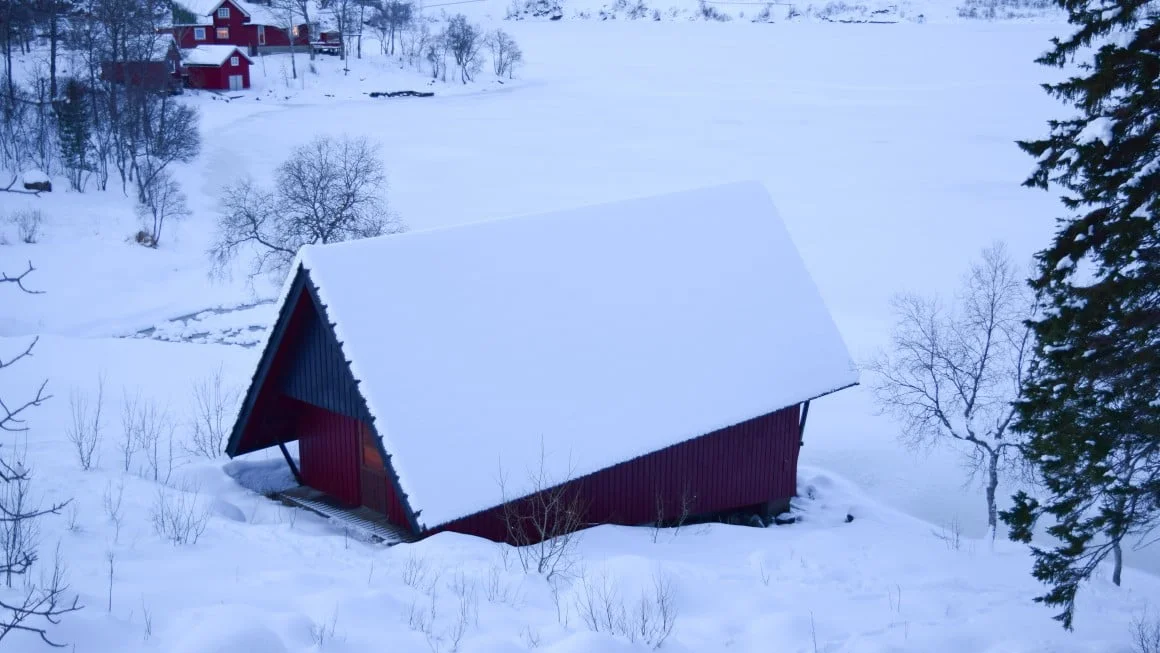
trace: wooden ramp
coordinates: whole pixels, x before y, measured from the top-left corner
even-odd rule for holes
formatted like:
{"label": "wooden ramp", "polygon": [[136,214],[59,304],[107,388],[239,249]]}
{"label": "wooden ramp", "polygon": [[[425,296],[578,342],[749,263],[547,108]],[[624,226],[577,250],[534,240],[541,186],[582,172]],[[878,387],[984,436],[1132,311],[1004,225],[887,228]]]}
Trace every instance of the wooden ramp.
{"label": "wooden ramp", "polygon": [[338,522],[341,526],[364,534],[369,538],[391,545],[412,541],[411,534],[404,529],[390,522],[382,515],[364,506],[353,508],[344,506],[328,495],[316,489],[305,486],[299,486],[294,488],[277,493],[277,497],[287,503],[301,507]]}

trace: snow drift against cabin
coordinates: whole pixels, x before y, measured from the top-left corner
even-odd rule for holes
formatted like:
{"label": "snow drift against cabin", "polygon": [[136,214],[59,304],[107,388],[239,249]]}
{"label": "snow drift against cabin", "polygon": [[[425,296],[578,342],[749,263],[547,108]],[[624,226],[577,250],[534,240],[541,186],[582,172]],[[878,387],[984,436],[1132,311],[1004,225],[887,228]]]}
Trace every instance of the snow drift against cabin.
{"label": "snow drift against cabin", "polygon": [[562,482],[857,382],[846,348],[764,188],[752,182],[558,212],[302,249],[299,260],[315,284],[397,472],[401,487],[429,527],[503,503],[498,475],[506,473],[510,497],[529,493],[527,473],[540,464],[542,444],[550,476]]}

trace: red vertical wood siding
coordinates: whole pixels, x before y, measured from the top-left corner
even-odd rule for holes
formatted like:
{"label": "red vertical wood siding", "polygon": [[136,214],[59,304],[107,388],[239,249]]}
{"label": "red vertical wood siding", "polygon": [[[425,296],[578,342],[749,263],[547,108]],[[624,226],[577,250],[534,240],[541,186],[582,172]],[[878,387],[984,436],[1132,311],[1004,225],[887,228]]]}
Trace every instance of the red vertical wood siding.
{"label": "red vertical wood siding", "polygon": [[[664,502],[665,519],[679,517],[683,497],[687,495],[691,503],[690,514],[712,514],[789,498],[795,495],[797,460],[800,446],[799,407],[795,405],[605,469],[569,482],[568,491],[577,493],[586,524],[608,524],[637,525],[657,520],[658,497]],[[502,507],[496,507],[435,527],[424,534],[449,531],[475,535],[496,541],[507,540]]]}
{"label": "red vertical wood siding", "polygon": [[361,505],[360,480],[358,475],[360,456],[360,423],[355,419],[295,400],[288,400],[300,404],[297,414],[298,420],[296,427],[299,438],[300,470],[304,484],[322,491],[350,506]]}
{"label": "red vertical wood siding", "polygon": [[231,66],[228,57],[221,66],[186,66],[184,70],[188,80],[188,85],[192,88],[196,88],[216,90],[229,90],[229,76],[234,75],[242,75],[243,88],[250,88],[250,79],[249,62],[243,55],[237,54],[239,61],[238,66]]}
{"label": "red vertical wood siding", "polygon": [[[391,522],[404,528],[410,528],[406,513],[405,507],[395,491],[394,484],[388,476],[390,470],[385,466],[391,464],[384,460],[382,465],[370,466],[364,462],[359,472],[362,492],[362,504],[386,516]],[[360,423],[363,442],[368,443],[376,437],[367,425]]]}

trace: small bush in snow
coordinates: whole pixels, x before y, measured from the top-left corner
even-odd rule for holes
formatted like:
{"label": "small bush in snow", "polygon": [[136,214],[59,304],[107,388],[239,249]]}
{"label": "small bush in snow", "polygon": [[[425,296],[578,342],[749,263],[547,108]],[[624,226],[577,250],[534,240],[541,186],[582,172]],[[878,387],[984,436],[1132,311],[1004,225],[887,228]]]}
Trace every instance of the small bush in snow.
{"label": "small bush in snow", "polygon": [[164,226],[169,223],[183,219],[191,215],[186,202],[186,197],[168,171],[160,170],[150,174],[148,183],[143,184],[139,190],[140,200],[136,207],[136,212],[142,227],[135,238],[138,243],[151,248],[156,248],[160,243]]}
{"label": "small bush in snow", "polygon": [[219,367],[212,376],[200,380],[194,383],[192,390],[194,409],[191,427],[191,442],[188,448],[190,453],[212,459],[222,455],[231,427],[239,395],[238,390],[227,385],[224,379],[223,370]]}
{"label": "small bush in snow", "polygon": [[648,14],[648,8],[642,0],[637,0],[634,4],[630,5],[627,10],[627,14],[629,18],[635,20],[645,18]]}
{"label": "small bush in snow", "polygon": [[81,469],[87,471],[95,466],[99,458],[98,448],[103,435],[104,379],[99,379],[96,397],[92,398],[74,388],[70,394],[70,407],[71,421],[66,427],[66,436],[73,445],[76,452]]}
{"label": "small bush in snow", "polygon": [[731,17],[721,12],[715,7],[707,3],[707,0],[699,0],[699,13],[700,17],[706,20],[712,20],[720,22],[727,22],[731,20]]}
{"label": "small bush in snow", "polygon": [[503,515],[508,541],[516,545],[516,553],[525,574],[535,571],[550,581],[559,576],[567,577],[580,560],[577,551],[585,507],[578,493],[568,482],[572,476],[571,472],[562,479],[554,479],[548,471],[546,456],[542,443],[538,470],[529,471],[528,484],[529,494],[522,499],[512,500],[507,489],[507,480],[502,470],[499,476],[500,489],[503,500]]}
{"label": "small bush in snow", "polygon": [[11,223],[16,227],[18,239],[22,242],[28,244],[32,244],[37,243],[41,234],[41,230],[44,220],[44,216],[43,212],[37,209],[28,209],[14,212],[10,218]]}
{"label": "small bush in snow", "polygon": [[157,482],[168,483],[174,467],[173,437],[176,430],[176,424],[169,410],[155,401],[141,400],[139,394],[127,401],[122,412],[122,424],[125,429],[125,441],[122,447],[123,461],[127,468],[130,465],[133,453],[137,451],[144,453],[147,466],[144,472],[144,476]]}
{"label": "small bush in snow", "polygon": [[661,574],[654,575],[652,587],[644,590],[637,601],[627,605],[613,579],[606,572],[592,579],[587,573],[582,573],[579,588],[575,598],[577,612],[587,627],[594,632],[602,632],[628,639],[632,643],[639,642],[653,649],[659,648],[672,633],[678,614],[675,602],[675,593],[671,578]]}
{"label": "small bush in snow", "polygon": [[1133,618],[1130,625],[1130,631],[1133,653],[1160,653],[1160,617],[1154,616],[1146,612]]}
{"label": "small bush in snow", "polygon": [[206,529],[210,514],[210,509],[201,502],[198,489],[185,486],[174,488],[162,485],[158,490],[152,510],[151,517],[155,533],[176,545],[195,544]]}

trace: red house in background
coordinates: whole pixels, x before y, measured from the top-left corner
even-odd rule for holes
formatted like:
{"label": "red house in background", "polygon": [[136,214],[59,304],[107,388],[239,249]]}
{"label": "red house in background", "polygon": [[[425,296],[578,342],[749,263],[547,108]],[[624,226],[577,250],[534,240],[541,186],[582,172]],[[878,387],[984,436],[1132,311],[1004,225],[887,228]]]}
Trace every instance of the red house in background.
{"label": "red house in background", "polygon": [[[599,524],[631,525],[740,512],[777,514],[795,494],[798,453],[810,401],[858,382],[844,343],[763,187],[748,182],[561,212],[303,248],[226,447],[231,458],[277,445],[298,481],[353,512],[373,511],[410,538],[448,530],[519,544],[538,537],[512,537],[511,518],[546,496],[568,497],[578,528]],[[297,441],[297,461],[286,445]]]}
{"label": "red house in background", "polygon": [[131,43],[125,61],[105,61],[101,63],[101,72],[102,78],[109,81],[152,89],[172,91],[180,88],[181,80],[180,74],[181,56],[173,38],[166,35],[160,35],[148,41],[141,41],[136,48]]}
{"label": "red house in background", "polygon": [[289,51],[291,45],[304,49],[310,46],[312,38],[310,26],[301,23],[288,27],[286,17],[276,13],[270,6],[239,0],[180,0],[179,4],[189,13],[199,18],[195,23],[176,23],[169,29],[181,48],[192,48],[207,45],[233,45],[242,48],[251,55]]}
{"label": "red house in background", "polygon": [[236,91],[250,88],[250,65],[252,61],[239,47],[226,45],[205,45],[181,51],[183,68],[182,73],[186,86],[193,88]]}

